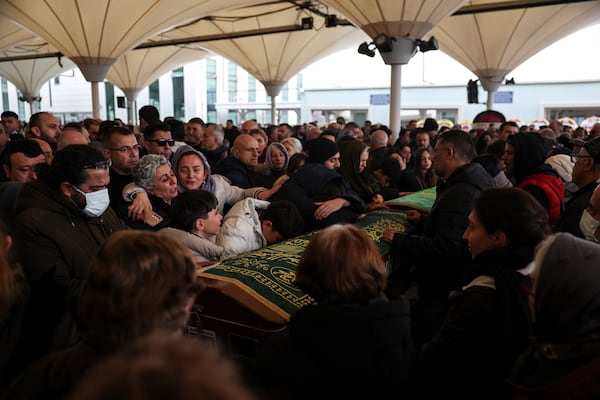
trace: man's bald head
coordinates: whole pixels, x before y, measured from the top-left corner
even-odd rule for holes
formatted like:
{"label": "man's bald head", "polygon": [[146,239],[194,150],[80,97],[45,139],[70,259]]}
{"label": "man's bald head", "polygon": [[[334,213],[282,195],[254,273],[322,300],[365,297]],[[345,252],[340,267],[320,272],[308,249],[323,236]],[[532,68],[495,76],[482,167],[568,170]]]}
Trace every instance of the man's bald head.
{"label": "man's bald head", "polygon": [[258,165],[259,148],[257,140],[253,136],[248,134],[242,133],[235,140],[232,149],[232,156],[241,161],[245,165],[249,167],[253,167]]}
{"label": "man's bald head", "polygon": [[260,128],[256,120],[247,120],[242,123],[241,129],[241,133],[248,134],[251,130]]}
{"label": "man's bald head", "polygon": [[386,132],[382,130],[375,130],[371,135],[371,149],[375,149],[387,146],[388,142],[388,136]]}

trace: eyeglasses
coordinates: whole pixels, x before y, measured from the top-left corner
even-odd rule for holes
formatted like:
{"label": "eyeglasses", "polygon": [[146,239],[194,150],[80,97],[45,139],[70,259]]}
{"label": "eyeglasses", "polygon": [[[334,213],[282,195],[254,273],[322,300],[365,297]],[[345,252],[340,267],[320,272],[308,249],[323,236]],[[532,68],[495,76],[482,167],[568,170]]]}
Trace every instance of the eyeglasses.
{"label": "eyeglasses", "polygon": [[165,146],[168,142],[169,146],[174,146],[175,142],[175,140],[173,139],[148,139],[145,141],[150,142],[155,142],[159,145],[157,146]]}
{"label": "eyeglasses", "polygon": [[111,159],[106,159],[108,160],[101,161],[94,164],[86,165],[81,167],[81,170],[88,169],[96,169],[94,170],[101,169],[109,169],[112,164]]}
{"label": "eyeglasses", "polygon": [[570,154],[571,162],[575,163],[580,158],[593,158],[592,156],[588,156],[579,154],[572,154],[571,156]]}
{"label": "eyeglasses", "polygon": [[133,151],[140,151],[141,147],[140,145],[135,145],[133,146],[123,146],[116,148],[109,147],[105,147],[105,149],[122,152],[123,153],[125,153]]}

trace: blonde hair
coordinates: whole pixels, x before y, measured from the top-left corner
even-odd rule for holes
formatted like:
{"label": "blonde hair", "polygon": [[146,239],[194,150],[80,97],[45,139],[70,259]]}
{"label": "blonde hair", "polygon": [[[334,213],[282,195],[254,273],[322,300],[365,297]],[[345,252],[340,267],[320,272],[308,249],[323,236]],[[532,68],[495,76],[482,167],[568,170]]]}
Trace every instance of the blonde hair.
{"label": "blonde hair", "polygon": [[297,268],[295,283],[304,291],[320,303],[358,303],[365,304],[380,295],[386,287],[387,275],[385,265],[374,242],[365,231],[352,224],[334,224],[322,230],[310,241],[302,255]]}

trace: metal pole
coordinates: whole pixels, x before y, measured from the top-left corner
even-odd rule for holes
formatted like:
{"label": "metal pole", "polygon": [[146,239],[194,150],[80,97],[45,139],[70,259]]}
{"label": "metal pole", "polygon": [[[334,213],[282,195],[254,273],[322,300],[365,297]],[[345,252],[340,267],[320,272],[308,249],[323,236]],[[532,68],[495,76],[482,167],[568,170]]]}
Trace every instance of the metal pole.
{"label": "metal pole", "polygon": [[390,101],[389,110],[389,127],[391,131],[390,142],[393,144],[397,140],[401,126],[401,72],[402,64],[392,64],[391,67]]}

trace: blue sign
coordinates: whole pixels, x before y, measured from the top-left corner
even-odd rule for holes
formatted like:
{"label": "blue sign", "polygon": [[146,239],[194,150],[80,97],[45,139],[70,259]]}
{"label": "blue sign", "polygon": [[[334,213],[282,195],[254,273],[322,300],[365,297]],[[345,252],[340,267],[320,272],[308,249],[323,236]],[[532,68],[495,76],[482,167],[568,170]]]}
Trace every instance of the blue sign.
{"label": "blue sign", "polygon": [[504,103],[505,104],[509,104],[513,103],[513,91],[498,91],[494,93],[494,103],[500,104]]}
{"label": "blue sign", "polygon": [[390,95],[388,94],[372,94],[374,95],[370,95],[370,105],[389,105],[390,103]]}

